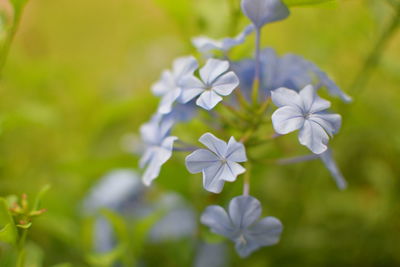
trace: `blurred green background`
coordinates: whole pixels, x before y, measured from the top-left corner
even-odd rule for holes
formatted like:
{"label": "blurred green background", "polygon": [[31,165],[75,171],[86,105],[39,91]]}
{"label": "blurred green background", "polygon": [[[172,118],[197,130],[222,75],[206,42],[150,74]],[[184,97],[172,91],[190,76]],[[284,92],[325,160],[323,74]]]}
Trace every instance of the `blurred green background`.
{"label": "blurred green background", "polygon": [[[168,68],[175,57],[194,53],[189,37],[201,34],[219,38],[238,32],[248,22],[242,15],[235,26],[229,3],[237,6],[240,1],[218,0],[146,0],[82,1],[60,0],[32,0],[27,4],[4,69],[0,86],[0,195],[27,193],[32,196],[47,183],[53,185],[43,202],[48,212],[34,223],[28,237],[42,249],[44,267],[67,261],[74,266],[88,266],[82,235],[84,223],[78,212],[79,204],[91,186],[106,172],[119,167],[137,168],[137,156],[125,149],[123,141],[127,135],[136,133],[140,124],[148,120],[155,110],[158,100],[150,94],[150,87],[163,69]],[[353,81],[362,68],[366,58],[395,14],[395,9],[383,0],[339,0],[337,5],[305,7],[293,7],[289,19],[266,27],[263,32],[263,45],[273,47],[281,54],[289,52],[297,53],[314,62],[330,74],[342,89],[354,97],[354,102],[346,105],[335,99],[332,108],[342,115],[344,122],[340,133],[331,141],[335,157],[349,184],[347,191],[339,192],[321,162],[310,162],[287,166],[266,166],[258,169],[252,183],[252,194],[262,201],[265,214],[280,218],[285,227],[280,244],[261,249],[245,260],[239,259],[230,244],[230,266],[400,266],[400,48],[400,34],[394,33],[384,47],[381,60],[373,72],[367,74],[370,82],[355,91],[352,87]],[[203,192],[200,176],[190,175],[183,167],[184,154],[175,156],[165,166],[155,186],[159,190],[179,191],[201,211],[209,201],[209,194]],[[190,252],[181,244],[171,243],[147,250],[142,257],[153,258],[154,266],[190,266]],[[240,185],[227,184],[225,192],[211,203],[224,205],[240,191]],[[252,37],[238,55],[251,55]],[[292,156],[307,151],[298,146],[290,149]],[[175,253],[163,250],[163,246],[176,247]]]}

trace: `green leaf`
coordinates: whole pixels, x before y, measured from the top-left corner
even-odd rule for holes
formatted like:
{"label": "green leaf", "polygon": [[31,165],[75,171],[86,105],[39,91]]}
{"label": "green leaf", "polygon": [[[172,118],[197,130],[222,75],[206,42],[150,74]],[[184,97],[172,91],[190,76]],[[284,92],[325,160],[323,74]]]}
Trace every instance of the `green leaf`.
{"label": "green leaf", "polygon": [[291,7],[296,6],[310,6],[326,4],[331,4],[337,2],[336,0],[284,0],[284,2],[286,5]]}
{"label": "green leaf", "polygon": [[73,267],[73,265],[69,263],[61,263],[57,264],[52,266],[53,267]]}
{"label": "green leaf", "polygon": [[10,2],[12,5],[16,14],[20,13],[24,6],[28,1],[29,0],[10,0]]}
{"label": "green leaf", "polygon": [[126,247],[122,245],[118,245],[117,247],[110,251],[105,253],[92,253],[86,256],[86,259],[88,263],[94,266],[105,267],[113,266],[114,263],[121,258],[122,255],[126,253]]}
{"label": "green leaf", "polygon": [[123,243],[127,244],[129,241],[129,235],[128,231],[127,226],[123,218],[119,215],[111,210],[104,209],[99,212],[110,222],[114,230],[119,243]]}
{"label": "green leaf", "polygon": [[45,185],[39,192],[36,197],[34,202],[33,209],[35,211],[40,209],[42,199],[47,192],[50,188],[50,185]]}
{"label": "green leaf", "polygon": [[15,245],[17,240],[17,231],[15,226],[14,221],[10,213],[9,208],[7,201],[3,198],[0,198],[0,242],[3,242],[8,244]]}

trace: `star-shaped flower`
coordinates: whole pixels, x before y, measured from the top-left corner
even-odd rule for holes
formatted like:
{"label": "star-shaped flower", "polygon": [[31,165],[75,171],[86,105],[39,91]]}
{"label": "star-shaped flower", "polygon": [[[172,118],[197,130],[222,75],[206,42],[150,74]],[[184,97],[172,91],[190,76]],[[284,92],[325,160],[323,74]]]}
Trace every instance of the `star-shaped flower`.
{"label": "star-shaped flower", "polygon": [[225,180],[230,182],[235,181],[237,176],[245,172],[245,169],[237,162],[243,162],[247,161],[244,145],[231,137],[228,143],[227,143],[216,137],[210,133],[206,133],[200,137],[199,141],[209,149],[198,149],[186,157],[186,166],[190,173],[197,173],[202,172],[203,176],[203,185],[206,190],[215,193],[221,193]]}
{"label": "star-shaped flower", "polygon": [[272,118],[273,127],[278,134],[286,134],[296,130],[300,130],[298,138],[301,144],[307,146],[314,154],[320,154],[327,150],[327,145],[329,137],[338,132],[341,125],[341,116],[337,114],[329,114],[324,111],[330,107],[330,102],[317,96],[313,86],[308,85],[299,92],[285,88],[280,88],[272,91],[272,100],[279,108],[273,113]]}
{"label": "star-shaped flower", "polygon": [[257,28],[261,28],[263,25],[277,21],[282,20],[288,17],[290,13],[289,9],[286,6],[281,0],[242,0],[241,5],[243,13],[248,17]]}
{"label": "star-shaped flower", "polygon": [[191,56],[177,58],[173,63],[172,70],[165,70],[162,74],[160,80],[153,85],[152,90],[155,95],[162,97],[158,110],[159,113],[164,114],[170,113],[174,102],[180,97],[182,90],[181,85],[181,81],[185,76],[190,75],[198,68],[198,63],[196,59]]}
{"label": "star-shaped flower", "polygon": [[[351,102],[352,98],[342,91],[333,81],[329,76],[313,63],[297,55],[291,54],[286,54],[279,57],[274,50],[270,48],[263,49],[260,54],[261,68],[261,89],[260,95],[263,99],[269,96],[271,91],[281,87],[284,87],[299,91],[307,85],[312,84],[317,89],[326,88],[330,95],[339,97],[345,102]],[[245,96],[250,98],[251,92],[253,86],[255,71],[255,61],[252,59],[245,59],[231,64],[232,70],[236,73],[240,80],[240,88]]]}
{"label": "star-shaped flower", "polygon": [[192,44],[196,47],[198,51],[205,55],[209,55],[210,51],[215,50],[226,52],[235,46],[242,44],[245,41],[246,37],[254,31],[254,26],[249,24],[243,31],[233,38],[229,37],[218,40],[212,39],[208,37],[203,36],[199,36],[192,39]]}
{"label": "star-shaped flower", "polygon": [[141,158],[139,163],[141,168],[146,168],[142,178],[144,183],[149,186],[153,180],[158,177],[161,167],[172,155],[173,145],[174,141],[178,138],[174,136],[169,136],[170,131],[173,125],[173,120],[162,120],[162,115],[156,114],[151,120],[151,121],[141,126],[140,130],[142,139],[146,146],[145,152]]}
{"label": "star-shaped flower", "polygon": [[260,220],[261,212],[262,212],[260,202],[252,196],[240,196],[232,199],[229,205],[229,214],[220,206],[213,205],[206,208],[201,217],[201,222],[211,228],[213,232],[231,239],[235,244],[236,250],[241,257],[247,257],[253,252],[261,247],[274,245],[279,242],[280,235],[283,229],[281,222],[276,217],[266,217]]}
{"label": "star-shaped flower", "polygon": [[200,70],[200,79],[199,79],[193,75],[186,76],[182,81],[182,102],[185,103],[199,96],[196,101],[197,105],[207,110],[210,110],[216,106],[222,100],[222,96],[228,96],[239,84],[239,80],[235,73],[231,71],[228,71],[230,62],[216,59],[209,59],[206,63]]}

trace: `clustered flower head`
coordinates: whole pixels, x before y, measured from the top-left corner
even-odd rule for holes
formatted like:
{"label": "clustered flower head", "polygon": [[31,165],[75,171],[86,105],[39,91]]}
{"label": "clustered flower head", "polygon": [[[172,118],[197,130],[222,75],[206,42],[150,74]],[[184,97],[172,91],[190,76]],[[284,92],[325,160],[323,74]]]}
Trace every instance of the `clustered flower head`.
{"label": "clustered flower head", "polygon": [[[250,175],[251,166],[263,162],[258,153],[253,153],[253,147],[263,148],[265,143],[274,143],[275,139],[298,130],[298,142],[309,149],[311,154],[272,161],[281,165],[315,159],[320,159],[327,169],[340,189],[346,188],[346,182],[333,158],[328,141],[341,129],[342,119],[340,115],[330,112],[331,103],[317,95],[320,89],[326,88],[331,96],[338,97],[345,102],[350,102],[351,98],[340,89],[330,77],[313,63],[297,55],[289,54],[279,57],[272,48],[261,49],[261,30],[265,25],[286,19],[291,12],[281,0],[241,0],[241,7],[245,16],[250,20],[251,24],[235,37],[229,37],[216,40],[202,36],[193,38],[192,42],[202,56],[199,60],[192,56],[181,57],[174,61],[172,69],[163,72],[160,80],[152,86],[153,93],[161,99],[156,114],[140,128],[145,149],[139,162],[144,171],[142,178],[145,185],[150,185],[160,174],[161,168],[172,156],[174,152],[189,152],[185,161],[187,170],[192,174],[202,173],[204,190],[217,194],[222,192],[226,182],[243,181],[243,195],[231,199],[227,213],[221,206],[212,205],[206,208],[201,217],[201,222],[210,228],[212,232],[223,236],[234,242],[238,254],[242,257],[246,257],[259,248],[276,244],[279,240],[283,228],[281,223],[276,217],[266,217],[261,220],[261,203],[250,194],[251,179],[269,179]],[[190,140],[191,133],[198,131],[198,127],[192,132],[189,124],[181,140],[172,133],[176,124],[194,120],[198,114],[201,118],[198,122],[205,124],[206,132],[198,138],[205,148],[200,148],[195,140]],[[237,61],[230,59],[230,51],[239,45],[246,43],[246,38],[254,32],[256,36],[255,56]],[[268,146],[266,146],[264,155],[268,154]],[[271,102],[277,107],[271,109]]]}

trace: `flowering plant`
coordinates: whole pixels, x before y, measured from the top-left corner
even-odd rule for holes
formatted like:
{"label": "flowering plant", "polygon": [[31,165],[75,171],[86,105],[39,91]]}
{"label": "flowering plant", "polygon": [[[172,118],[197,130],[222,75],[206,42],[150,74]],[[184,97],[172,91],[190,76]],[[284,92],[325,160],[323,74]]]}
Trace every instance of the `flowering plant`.
{"label": "flowering plant", "polygon": [[[172,69],[163,72],[159,81],[152,86],[153,93],[161,98],[156,114],[141,127],[142,139],[145,145],[145,150],[140,161],[140,166],[144,169],[143,180],[146,185],[150,185],[159,175],[162,165],[168,161],[174,151],[188,151],[192,152],[186,157],[186,167],[190,173],[202,173],[204,190],[214,193],[221,193],[225,182],[235,182],[243,173],[243,195],[233,198],[230,203],[228,213],[221,207],[213,205],[206,208],[200,220],[214,232],[230,239],[235,243],[238,254],[242,257],[246,257],[261,247],[276,244],[283,229],[282,223],[276,217],[268,217],[258,220],[261,215],[261,203],[254,197],[250,195],[251,165],[263,163],[263,158],[253,152],[253,148],[261,146],[298,129],[298,142],[312,151],[310,155],[273,161],[282,164],[320,158],[332,175],[339,189],[346,188],[346,183],[334,161],[328,143],[330,138],[340,130],[342,120],[340,115],[328,112],[330,102],[318,96],[318,91],[323,89],[349,103],[351,99],[330,78],[313,63],[290,53],[279,58],[271,48],[261,49],[261,30],[265,25],[286,19],[291,12],[281,0],[241,0],[241,10],[252,23],[235,37],[216,40],[203,36],[194,38],[193,43],[206,60],[200,69],[198,60],[192,56],[181,57],[174,61]],[[182,140],[171,134],[176,124],[195,119],[199,114],[205,114],[211,118],[206,124],[210,131],[202,135],[199,140],[206,148],[199,148],[189,140]],[[252,32],[255,36],[255,59],[232,60],[229,56],[230,49],[243,43]],[[218,131],[220,135],[216,137],[211,131]]]}

